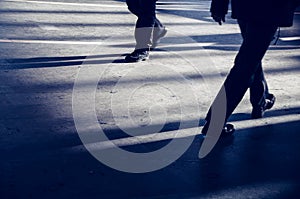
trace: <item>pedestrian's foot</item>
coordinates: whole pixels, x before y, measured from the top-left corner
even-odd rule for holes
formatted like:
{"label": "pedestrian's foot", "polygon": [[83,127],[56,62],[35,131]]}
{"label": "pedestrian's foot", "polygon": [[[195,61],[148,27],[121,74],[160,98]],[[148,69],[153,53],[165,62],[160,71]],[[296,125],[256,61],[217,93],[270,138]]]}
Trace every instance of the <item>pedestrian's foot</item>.
{"label": "pedestrian's foot", "polygon": [[275,96],[272,94],[268,94],[268,96],[266,100],[266,109],[271,109],[273,106],[276,100]]}
{"label": "pedestrian's foot", "polygon": [[273,106],[276,100],[275,96],[272,94],[268,94],[267,99],[266,97],[264,105],[255,107],[253,107],[251,115],[251,118],[254,119],[262,118],[266,110],[271,109]]}
{"label": "pedestrian's foot", "polygon": [[148,59],[149,59],[149,50],[139,49],[137,50],[135,50],[130,54],[125,57],[125,61],[129,63],[134,62],[144,61]]}
{"label": "pedestrian's foot", "polygon": [[167,30],[164,26],[163,29],[157,30],[157,32],[155,27],[154,29],[153,38],[151,48],[150,48],[151,50],[155,49],[160,42],[161,38],[162,38],[167,34]]}
{"label": "pedestrian's foot", "polygon": [[[229,123],[226,123],[223,128],[221,134],[222,138],[224,136],[231,136],[235,131],[234,125]],[[208,135],[207,134],[209,127],[209,122],[205,122],[207,123],[203,126],[201,133],[204,135]]]}

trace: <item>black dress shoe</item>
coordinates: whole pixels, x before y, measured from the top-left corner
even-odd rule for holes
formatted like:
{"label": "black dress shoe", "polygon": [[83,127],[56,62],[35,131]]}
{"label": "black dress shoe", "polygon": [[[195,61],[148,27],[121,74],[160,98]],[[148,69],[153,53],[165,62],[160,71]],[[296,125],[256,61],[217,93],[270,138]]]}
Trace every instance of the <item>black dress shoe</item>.
{"label": "black dress shoe", "polygon": [[269,109],[271,109],[273,106],[276,100],[275,96],[272,94],[268,94],[268,95],[266,99],[266,107],[265,105],[267,111],[268,108]]}
{"label": "black dress shoe", "polygon": [[262,118],[266,110],[271,109],[273,106],[276,100],[275,96],[272,94],[268,94],[267,98],[265,99],[265,103],[261,106],[259,106],[253,107],[251,115],[251,118],[254,119]]}
{"label": "black dress shoe", "polygon": [[141,49],[137,49],[139,50],[135,50],[130,54],[125,57],[125,61],[129,63],[136,62],[144,61],[148,59],[149,59],[149,50]]}
{"label": "black dress shoe", "polygon": [[[223,128],[221,133],[221,137],[226,136],[231,136],[235,131],[234,125],[229,123],[226,123]],[[207,135],[208,130],[209,126],[209,122],[205,122],[207,123],[203,126],[201,133],[204,135]]]}

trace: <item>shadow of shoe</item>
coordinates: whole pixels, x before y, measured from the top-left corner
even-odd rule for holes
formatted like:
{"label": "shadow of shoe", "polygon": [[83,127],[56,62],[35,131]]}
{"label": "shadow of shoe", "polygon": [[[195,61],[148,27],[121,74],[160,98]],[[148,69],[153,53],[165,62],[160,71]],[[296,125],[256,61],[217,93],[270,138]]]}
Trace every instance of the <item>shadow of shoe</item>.
{"label": "shadow of shoe", "polygon": [[126,59],[117,59],[112,62],[113,63],[128,63],[124,60]]}

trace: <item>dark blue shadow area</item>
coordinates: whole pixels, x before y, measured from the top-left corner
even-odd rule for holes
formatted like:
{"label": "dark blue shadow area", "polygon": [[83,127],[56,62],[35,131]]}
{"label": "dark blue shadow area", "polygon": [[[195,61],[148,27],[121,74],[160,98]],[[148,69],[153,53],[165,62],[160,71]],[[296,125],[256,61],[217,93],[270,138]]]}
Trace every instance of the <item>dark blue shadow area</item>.
{"label": "dark blue shadow area", "polygon": [[[295,198],[299,196],[300,175],[298,171],[300,166],[299,145],[300,137],[298,131],[300,124],[298,121],[239,130],[234,136],[221,139],[208,156],[202,159],[198,159],[198,153],[203,139],[202,135],[197,136],[191,146],[182,157],[164,169],[149,173],[139,174],[132,174],[116,171],[100,163],[84,150],[67,152],[68,147],[80,143],[79,138],[75,136],[60,135],[47,140],[47,136],[36,139],[22,145],[17,145],[12,149],[1,150],[2,164],[0,164],[1,174],[1,193],[4,198],[19,198],[19,196],[31,198],[40,198],[42,194],[45,198],[63,198],[74,195],[78,198],[87,198],[86,193],[92,198],[146,198],[150,197],[165,198],[189,198],[193,197],[202,198],[244,198],[245,196],[258,199],[265,198],[283,199],[288,198]],[[55,141],[58,147],[50,147]],[[139,148],[151,148],[150,144]],[[18,153],[26,147],[25,153]],[[24,183],[29,179],[31,183]],[[13,192],[16,188],[19,192]],[[46,149],[48,145],[51,150]],[[154,148],[156,144],[152,143]]]}
{"label": "dark blue shadow area", "polygon": [[[300,181],[298,169],[300,164],[300,156],[297,155],[297,151],[299,151],[300,147],[297,143],[300,141],[300,137],[297,130],[300,126],[299,121],[260,127],[256,127],[248,129],[242,129],[235,134],[234,140],[221,140],[209,155],[199,162],[201,172],[211,174],[210,178],[206,177],[206,181],[203,182],[201,188],[211,190],[213,195],[219,192],[215,190],[219,188],[222,190],[223,197],[227,195],[237,194],[235,198],[244,198],[242,197],[249,194],[254,198],[287,198],[287,196],[293,196],[292,199],[300,194],[298,190]],[[283,191],[278,192],[271,194],[276,186]],[[253,190],[251,188],[258,187]]]}

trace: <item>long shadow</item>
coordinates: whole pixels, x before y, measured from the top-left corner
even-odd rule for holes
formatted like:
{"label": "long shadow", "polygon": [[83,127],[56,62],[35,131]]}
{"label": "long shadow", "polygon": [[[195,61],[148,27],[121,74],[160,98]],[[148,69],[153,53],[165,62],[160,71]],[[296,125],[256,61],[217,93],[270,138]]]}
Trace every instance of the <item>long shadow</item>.
{"label": "long shadow", "polygon": [[30,63],[43,62],[60,61],[78,60],[82,60],[88,58],[92,59],[97,58],[114,57],[118,54],[101,54],[103,55],[99,55],[83,56],[74,56],[56,57],[37,57],[27,58],[23,58],[7,59],[6,61],[9,63]]}
{"label": "long shadow", "polygon": [[[101,59],[103,58],[107,58],[121,56],[123,55],[115,54],[104,54],[102,55],[81,56],[77,56],[55,57],[43,57],[25,58],[5,59],[3,63],[0,64],[0,70],[26,69],[31,68],[36,68],[55,67],[72,66],[76,66],[84,64],[91,65],[97,65],[115,63],[124,63],[123,59]],[[96,60],[99,59],[101,60]]]}
{"label": "long shadow", "polygon": [[[50,36],[36,35],[29,35],[25,37],[19,37],[21,36],[15,37],[7,37],[7,39],[12,40],[25,40],[44,41],[67,41],[71,42],[73,41],[75,42],[80,41],[84,42],[95,41],[99,42],[99,43],[109,38],[108,36],[104,36],[88,35],[83,35],[73,36],[69,35],[61,36],[54,35]],[[24,26],[26,26],[25,24]]]}
{"label": "long shadow", "polygon": [[[101,55],[76,56],[56,57],[43,57],[23,58],[5,59],[0,62],[0,70],[12,70],[34,68],[58,67],[69,66],[76,66],[84,64],[85,65],[100,65],[104,64],[117,63],[121,64],[125,63],[123,56],[127,54],[103,54]],[[300,67],[296,66],[290,66],[292,67],[275,68],[265,69],[265,73],[275,74],[279,74],[283,72],[296,72],[300,70]],[[104,81],[103,79],[100,83],[106,86],[112,86],[116,84],[118,80],[112,79],[114,80],[107,79]],[[203,74],[188,74],[188,78],[195,80],[200,80],[204,78]],[[173,77],[167,74],[163,77],[157,77],[155,81],[172,81]],[[132,83],[137,82],[141,79],[130,79],[122,81],[122,83]],[[219,74],[205,74],[205,78],[214,78],[219,77]],[[289,57],[297,60],[300,58],[297,56],[293,57]],[[111,58],[120,57],[117,59],[101,59],[104,58]],[[172,47],[168,47],[169,50],[172,50]],[[88,81],[86,86],[89,85]]]}
{"label": "long shadow", "polygon": [[82,15],[90,14],[97,15],[97,14],[101,15],[106,14],[110,14],[114,15],[119,14],[123,15],[126,14],[130,14],[129,12],[115,11],[89,11],[71,10],[34,10],[11,9],[7,10],[0,10],[0,14],[2,13],[23,14],[29,13],[30,14],[67,14],[84,14]]}
{"label": "long shadow", "polygon": [[7,28],[10,27],[26,27],[30,28],[31,27],[33,28],[38,26],[39,25],[55,26],[60,27],[66,27],[66,28],[70,27],[74,27],[78,26],[83,27],[105,27],[109,25],[109,26],[124,27],[130,27],[134,24],[130,23],[119,23],[121,22],[115,23],[102,23],[98,22],[93,23],[75,22],[64,23],[60,22],[59,23],[55,22],[55,23],[50,22],[36,23],[28,22],[24,23],[20,22],[1,22],[0,27],[2,26]]}

